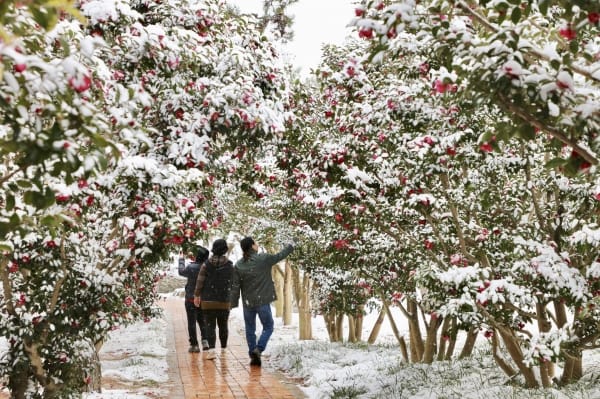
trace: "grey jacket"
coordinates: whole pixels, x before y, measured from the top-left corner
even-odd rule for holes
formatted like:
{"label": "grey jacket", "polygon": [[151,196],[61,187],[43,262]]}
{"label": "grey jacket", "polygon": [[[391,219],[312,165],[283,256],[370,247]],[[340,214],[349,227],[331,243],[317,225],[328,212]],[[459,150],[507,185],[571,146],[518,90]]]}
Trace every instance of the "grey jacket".
{"label": "grey jacket", "polygon": [[276,300],[276,296],[274,284],[271,273],[272,266],[287,257],[294,249],[293,245],[288,245],[277,254],[259,253],[252,251],[248,261],[242,258],[236,262],[234,269],[231,299],[232,307],[238,306],[239,299],[241,290],[242,301],[243,307],[252,308],[271,303]]}

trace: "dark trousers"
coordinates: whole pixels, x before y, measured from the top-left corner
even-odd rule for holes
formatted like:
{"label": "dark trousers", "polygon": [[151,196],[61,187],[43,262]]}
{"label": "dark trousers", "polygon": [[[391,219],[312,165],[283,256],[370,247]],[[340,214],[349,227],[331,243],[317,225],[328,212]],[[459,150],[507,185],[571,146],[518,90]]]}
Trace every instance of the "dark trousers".
{"label": "dark trousers", "polygon": [[204,329],[203,314],[202,310],[194,305],[193,303],[186,300],[185,305],[187,320],[189,341],[190,345],[194,346],[198,346],[198,341],[197,334],[196,325],[198,325],[200,330],[201,339],[206,339]]}
{"label": "dark trousers", "polygon": [[209,347],[211,349],[215,348],[216,340],[216,328],[218,324],[220,347],[226,349],[228,337],[228,320],[230,312],[229,310],[213,309],[202,310],[205,324],[204,332],[205,332],[204,338],[208,341]]}

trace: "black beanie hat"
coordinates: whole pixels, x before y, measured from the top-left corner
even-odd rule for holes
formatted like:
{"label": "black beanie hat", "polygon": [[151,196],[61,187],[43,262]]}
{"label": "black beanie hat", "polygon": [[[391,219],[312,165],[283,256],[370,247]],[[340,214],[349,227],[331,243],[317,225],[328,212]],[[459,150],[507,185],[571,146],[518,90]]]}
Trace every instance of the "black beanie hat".
{"label": "black beanie hat", "polygon": [[212,249],[213,254],[217,256],[221,256],[227,253],[228,249],[228,246],[226,240],[222,239],[218,239],[213,242]]}
{"label": "black beanie hat", "polygon": [[255,242],[254,241],[251,237],[247,236],[240,241],[240,245],[243,252],[245,253],[249,251],[251,249]]}
{"label": "black beanie hat", "polygon": [[209,252],[207,248],[200,246],[199,246],[196,257],[196,263],[202,263],[208,258]]}

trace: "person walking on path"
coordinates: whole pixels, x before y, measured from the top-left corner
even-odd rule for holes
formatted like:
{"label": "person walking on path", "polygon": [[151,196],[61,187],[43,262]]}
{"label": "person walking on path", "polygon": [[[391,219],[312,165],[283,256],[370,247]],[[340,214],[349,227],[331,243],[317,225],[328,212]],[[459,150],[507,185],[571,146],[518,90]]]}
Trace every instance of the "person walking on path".
{"label": "person walking on path", "polygon": [[185,260],[181,252],[178,264],[178,271],[179,275],[186,277],[187,281],[185,287],[185,306],[187,319],[189,342],[190,346],[188,351],[191,353],[196,353],[200,352],[198,341],[196,323],[200,330],[200,334],[203,345],[203,349],[209,349],[205,342],[205,337],[203,315],[201,309],[194,305],[194,291],[196,284],[197,277],[199,273],[201,265],[205,262],[208,257],[209,253],[208,249],[200,246],[197,252],[196,258],[194,262],[185,265]]}
{"label": "person walking on path", "polygon": [[216,357],[214,350],[216,343],[216,328],[218,324],[220,345],[222,350],[227,347],[228,333],[228,322],[231,306],[231,292],[233,273],[233,264],[226,256],[228,249],[227,242],[223,239],[216,239],[212,246],[212,251],[213,255],[204,263],[200,269],[196,283],[194,293],[194,304],[201,307],[204,319],[204,329],[205,337],[208,343],[208,351],[206,355],[206,359],[213,359]]}
{"label": "person walking on path", "polygon": [[[250,237],[245,237],[239,242],[244,256],[236,262],[234,270],[231,303],[234,308],[238,305],[241,290],[245,328],[245,332],[251,364],[257,366],[261,366],[261,357],[273,332],[274,324],[271,307],[271,302],[276,301],[276,294],[271,272],[272,266],[284,259],[295,249],[290,243],[277,254],[258,253],[258,244]],[[257,342],[256,336],[256,319],[257,315],[262,325],[262,332]]]}

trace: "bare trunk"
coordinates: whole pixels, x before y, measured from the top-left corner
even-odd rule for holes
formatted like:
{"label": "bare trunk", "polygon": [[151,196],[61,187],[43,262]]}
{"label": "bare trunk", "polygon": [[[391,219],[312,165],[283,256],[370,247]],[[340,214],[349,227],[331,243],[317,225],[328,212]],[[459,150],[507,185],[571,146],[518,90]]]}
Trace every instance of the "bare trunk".
{"label": "bare trunk", "polygon": [[476,340],[477,340],[478,334],[478,329],[474,327],[468,331],[466,340],[459,356],[459,359],[463,359],[471,356],[474,349]]}
{"label": "bare trunk", "polygon": [[399,342],[400,350],[405,362],[408,363],[409,363],[410,359],[409,358],[407,346],[405,341],[403,337],[400,337]]}
{"label": "bare trunk", "polygon": [[388,317],[389,322],[395,337],[399,343],[405,343],[403,338],[400,334],[395,321],[392,314],[391,313],[387,301],[383,300],[383,306],[386,313]]}
{"label": "bare trunk", "polygon": [[327,313],[323,314],[323,316],[328,333],[330,341],[331,342],[339,342],[340,340],[339,336],[337,334],[338,330],[336,324],[337,317],[336,316],[334,311],[332,311]]}
{"label": "bare trunk", "polygon": [[[545,333],[549,332],[551,328],[551,324],[548,318],[544,303],[536,302],[536,310],[538,329],[540,332]],[[554,372],[554,366],[549,359],[547,361],[543,361],[540,365],[539,369],[541,382],[543,387],[546,388],[550,387],[552,384],[552,379]]]}
{"label": "bare trunk", "polygon": [[292,283],[294,297],[298,307],[299,319],[299,340],[308,340],[313,339],[312,332],[312,311],[310,299],[310,296],[312,284],[310,277],[308,273],[303,273],[301,274],[299,269],[295,267],[291,267]]}
{"label": "bare trunk", "polygon": [[442,325],[440,337],[438,345],[438,352],[437,361],[441,361],[445,360],[447,353],[447,349],[446,345],[450,344],[450,334],[449,330],[452,318],[445,318]]}
{"label": "bare trunk", "polygon": [[385,307],[382,306],[377,319],[370,334],[367,342],[370,344],[374,344],[377,338],[382,326],[383,322],[385,318]]}
{"label": "bare trunk", "polygon": [[293,302],[293,282],[292,269],[288,262],[286,262],[285,265],[284,283],[283,296],[283,325],[288,326],[292,324]]}
{"label": "bare trunk", "polygon": [[492,345],[492,354],[495,361],[498,366],[503,370],[505,374],[511,378],[517,375],[517,371],[512,368],[501,355],[499,352],[499,345],[498,338],[494,330],[494,334],[491,339]]}
{"label": "bare trunk", "polygon": [[416,302],[412,299],[408,299],[407,307],[409,314],[408,320],[409,326],[410,341],[410,345],[411,361],[414,363],[421,362],[423,358],[424,350],[424,345],[419,323],[418,306]]}
{"label": "bare trunk", "polygon": [[526,388],[538,388],[540,384],[537,380],[533,369],[524,363],[524,358],[519,345],[517,338],[511,330],[507,328],[500,328],[496,330],[500,333],[507,350],[507,351],[525,379]]}
{"label": "bare trunk", "polygon": [[428,364],[432,364],[437,348],[437,332],[441,324],[441,318],[436,315],[437,314],[432,314],[429,325],[427,329],[427,336],[425,342],[422,362]]}
{"label": "bare trunk", "polygon": [[273,303],[275,310],[275,317],[282,317],[284,313],[284,299],[285,295],[284,290],[284,277],[282,271],[277,265],[272,268],[272,276],[275,288],[277,300]]}
{"label": "bare trunk", "polygon": [[355,334],[357,341],[362,341],[362,333],[364,318],[363,316],[364,312],[364,305],[360,305],[358,309],[358,313],[355,317]]}
{"label": "bare trunk", "polygon": [[357,336],[356,333],[356,319],[355,317],[351,315],[347,315],[348,321],[348,342],[354,343],[358,342]]}
{"label": "bare trunk", "polygon": [[343,326],[344,314],[342,313],[337,313],[336,316],[336,337],[337,335],[339,342],[343,341]]}

